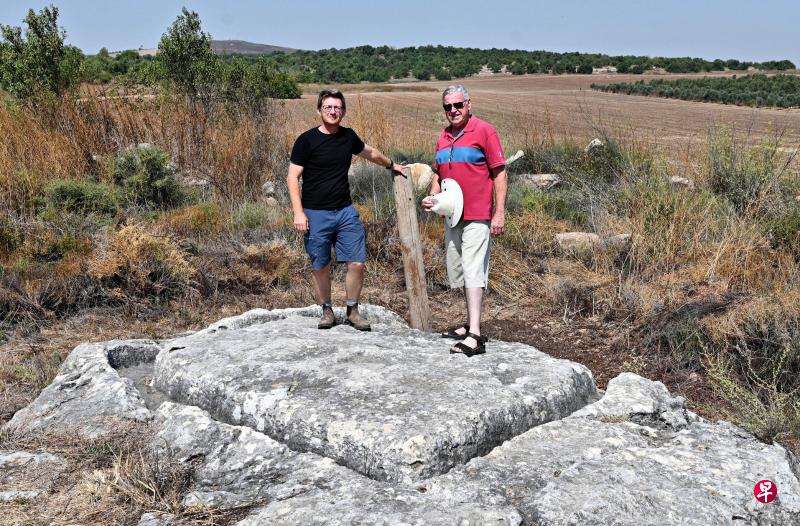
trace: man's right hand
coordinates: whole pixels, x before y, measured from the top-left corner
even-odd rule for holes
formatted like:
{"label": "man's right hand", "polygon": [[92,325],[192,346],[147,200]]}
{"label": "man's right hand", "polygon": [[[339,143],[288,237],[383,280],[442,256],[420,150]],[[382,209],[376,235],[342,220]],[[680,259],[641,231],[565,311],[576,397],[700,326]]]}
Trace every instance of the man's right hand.
{"label": "man's right hand", "polygon": [[308,232],[309,227],[307,215],[304,212],[294,213],[294,218],[293,225],[295,230],[301,233],[305,233]]}
{"label": "man's right hand", "polygon": [[434,206],[436,202],[434,200],[432,195],[429,195],[422,199],[421,203],[422,205],[426,210],[426,211],[430,212],[432,207]]}

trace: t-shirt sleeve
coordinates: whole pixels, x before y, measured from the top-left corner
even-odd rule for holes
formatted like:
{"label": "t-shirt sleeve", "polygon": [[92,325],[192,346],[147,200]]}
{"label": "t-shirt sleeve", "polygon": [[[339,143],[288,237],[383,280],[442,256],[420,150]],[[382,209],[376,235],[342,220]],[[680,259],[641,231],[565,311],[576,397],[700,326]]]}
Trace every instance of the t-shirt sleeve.
{"label": "t-shirt sleeve", "polygon": [[296,165],[305,167],[309,159],[311,152],[310,146],[304,135],[300,135],[296,140],[293,146],[290,158],[291,163]]}
{"label": "t-shirt sleeve", "polygon": [[365,144],[361,138],[357,134],[354,130],[350,129],[351,136],[352,154],[355,155],[359,154],[364,150]]}
{"label": "t-shirt sleeve", "polygon": [[485,150],[484,154],[489,168],[495,168],[505,164],[505,158],[499,136],[494,127],[487,129],[485,139]]}

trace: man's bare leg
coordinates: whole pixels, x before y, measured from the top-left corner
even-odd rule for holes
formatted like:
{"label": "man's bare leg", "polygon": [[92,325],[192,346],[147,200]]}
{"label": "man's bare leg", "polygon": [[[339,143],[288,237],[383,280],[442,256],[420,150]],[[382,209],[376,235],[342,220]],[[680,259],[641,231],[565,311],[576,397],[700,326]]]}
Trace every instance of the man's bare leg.
{"label": "man's bare leg", "polygon": [[[467,316],[470,333],[480,336],[481,334],[480,320],[482,307],[482,301],[484,289],[480,287],[476,288],[465,288],[465,297],[467,309]],[[462,342],[469,347],[474,348],[478,347],[478,342],[473,337],[467,337]],[[464,333],[463,329],[455,331],[459,333]],[[452,349],[459,351],[455,347]]]}
{"label": "man's bare leg", "polygon": [[[464,294],[465,305],[467,306],[467,318],[466,325],[470,325],[469,316],[469,303],[467,293],[467,289],[462,287],[462,291]],[[464,327],[458,327],[453,331],[460,336],[464,336],[469,331]]]}
{"label": "man's bare leg", "polygon": [[357,302],[359,299],[363,284],[366,265],[362,262],[348,262],[345,284],[346,296],[348,300],[354,300]]}
{"label": "man's bare leg", "polygon": [[319,304],[331,304],[331,274],[330,263],[323,268],[312,272],[314,280],[315,291],[317,298]]}

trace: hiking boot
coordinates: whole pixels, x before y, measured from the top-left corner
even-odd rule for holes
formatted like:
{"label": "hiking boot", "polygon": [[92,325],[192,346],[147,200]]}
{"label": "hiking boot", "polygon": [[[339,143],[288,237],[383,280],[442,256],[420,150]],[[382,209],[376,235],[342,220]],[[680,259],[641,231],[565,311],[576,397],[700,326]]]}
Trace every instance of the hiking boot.
{"label": "hiking boot", "polygon": [[345,323],[352,326],[356,329],[360,331],[371,331],[371,325],[369,321],[360,314],[358,309],[358,305],[356,305],[347,307],[347,311]]}
{"label": "hiking boot", "polygon": [[318,329],[328,329],[332,328],[335,324],[335,316],[331,306],[329,305],[324,305],[322,311],[322,316],[318,324]]}

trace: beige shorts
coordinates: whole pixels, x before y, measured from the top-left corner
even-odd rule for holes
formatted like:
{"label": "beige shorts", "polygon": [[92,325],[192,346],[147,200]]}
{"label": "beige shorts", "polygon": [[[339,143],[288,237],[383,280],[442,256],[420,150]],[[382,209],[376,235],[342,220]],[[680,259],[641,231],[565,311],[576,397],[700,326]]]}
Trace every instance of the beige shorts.
{"label": "beige shorts", "polygon": [[490,252],[490,221],[471,220],[473,221],[462,221],[455,227],[451,228],[445,224],[445,249],[448,277],[451,288],[486,288],[488,281],[489,258]]}

